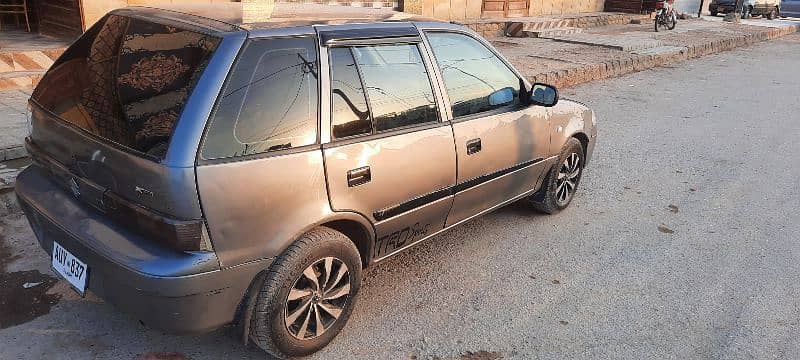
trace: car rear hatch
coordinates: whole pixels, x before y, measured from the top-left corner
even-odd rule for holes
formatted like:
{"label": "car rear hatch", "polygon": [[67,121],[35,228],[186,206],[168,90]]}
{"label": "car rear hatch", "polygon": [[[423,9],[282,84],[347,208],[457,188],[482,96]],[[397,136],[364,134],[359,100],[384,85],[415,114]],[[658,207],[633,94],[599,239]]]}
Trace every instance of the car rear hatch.
{"label": "car rear hatch", "polygon": [[170,166],[164,160],[173,144],[173,134],[178,121],[205,121],[205,119],[181,120],[181,114],[201,75],[220,42],[219,31],[232,31],[229,25],[199,18],[197,22],[185,21],[188,15],[149,10],[124,10],[113,12],[96,23],[60,57],[41,80],[30,100],[32,131],[27,141],[28,150],[37,165],[45,169],[50,179],[75,198],[101,212],[113,220],[177,250],[210,250],[196,188],[194,167]]}

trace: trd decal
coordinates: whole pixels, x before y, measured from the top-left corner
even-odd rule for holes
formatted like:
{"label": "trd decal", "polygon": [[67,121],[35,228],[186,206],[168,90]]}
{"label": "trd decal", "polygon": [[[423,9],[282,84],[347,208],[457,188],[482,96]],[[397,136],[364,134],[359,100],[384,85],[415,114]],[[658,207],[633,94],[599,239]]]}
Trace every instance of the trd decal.
{"label": "trd decal", "polygon": [[381,237],[377,241],[377,250],[376,255],[379,257],[390,253],[416,241],[428,234],[431,224],[422,225],[418,222],[414,224]]}

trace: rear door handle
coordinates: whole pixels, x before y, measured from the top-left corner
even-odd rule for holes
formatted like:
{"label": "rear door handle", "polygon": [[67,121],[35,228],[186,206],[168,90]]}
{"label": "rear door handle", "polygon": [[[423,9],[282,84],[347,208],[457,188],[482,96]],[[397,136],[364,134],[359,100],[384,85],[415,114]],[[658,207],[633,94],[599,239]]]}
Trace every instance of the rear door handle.
{"label": "rear door handle", "polygon": [[350,170],[347,173],[348,187],[353,187],[361,185],[367,183],[371,181],[371,171],[369,166],[359,168]]}
{"label": "rear door handle", "polygon": [[481,151],[482,147],[480,138],[478,138],[467,141],[466,145],[467,151],[467,155],[471,155],[473,154]]}

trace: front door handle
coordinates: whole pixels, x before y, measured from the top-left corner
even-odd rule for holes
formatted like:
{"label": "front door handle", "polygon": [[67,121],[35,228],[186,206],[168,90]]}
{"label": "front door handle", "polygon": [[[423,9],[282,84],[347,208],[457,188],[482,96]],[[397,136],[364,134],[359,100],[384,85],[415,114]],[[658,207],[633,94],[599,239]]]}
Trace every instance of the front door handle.
{"label": "front door handle", "polygon": [[350,170],[347,173],[348,187],[353,187],[361,185],[367,183],[371,181],[371,171],[369,166],[359,168]]}
{"label": "front door handle", "polygon": [[473,154],[481,151],[482,147],[480,138],[478,138],[467,141],[466,145],[467,151],[467,155],[471,155]]}

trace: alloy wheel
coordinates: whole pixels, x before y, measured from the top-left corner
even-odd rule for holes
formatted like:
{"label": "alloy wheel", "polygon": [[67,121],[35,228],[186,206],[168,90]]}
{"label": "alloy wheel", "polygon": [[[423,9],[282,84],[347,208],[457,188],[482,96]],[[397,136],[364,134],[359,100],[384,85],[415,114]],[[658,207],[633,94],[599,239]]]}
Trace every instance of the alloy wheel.
{"label": "alloy wheel", "polygon": [[322,335],[333,325],[342,314],[351,296],[350,273],[345,263],[340,259],[333,257],[326,257],[315,262],[305,269],[289,291],[284,308],[286,328],[292,336],[300,340],[308,340]]}
{"label": "alloy wheel", "polygon": [[569,203],[576,190],[581,170],[581,161],[580,156],[576,153],[571,153],[563,162],[559,170],[556,183],[556,201],[559,206],[564,206]]}

